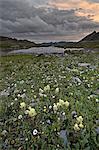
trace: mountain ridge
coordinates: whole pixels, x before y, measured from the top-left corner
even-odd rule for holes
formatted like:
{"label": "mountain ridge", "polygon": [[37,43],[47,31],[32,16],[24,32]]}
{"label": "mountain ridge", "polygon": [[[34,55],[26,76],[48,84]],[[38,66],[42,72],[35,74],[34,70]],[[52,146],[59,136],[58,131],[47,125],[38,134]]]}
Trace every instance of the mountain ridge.
{"label": "mountain ridge", "polygon": [[98,41],[99,39],[99,32],[93,31],[95,32],[93,32],[89,34],[79,41],[79,42],[92,41]]}

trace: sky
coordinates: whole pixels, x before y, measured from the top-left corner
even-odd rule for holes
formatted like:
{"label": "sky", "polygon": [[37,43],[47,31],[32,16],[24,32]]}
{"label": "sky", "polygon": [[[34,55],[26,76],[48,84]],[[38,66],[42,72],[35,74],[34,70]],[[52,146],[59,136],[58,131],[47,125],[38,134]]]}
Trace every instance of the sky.
{"label": "sky", "polygon": [[24,39],[28,39],[28,40],[40,42],[45,41],[77,41],[79,40],[86,35],[94,31],[94,30],[99,31],[99,0],[0,0],[0,35],[14,37]]}

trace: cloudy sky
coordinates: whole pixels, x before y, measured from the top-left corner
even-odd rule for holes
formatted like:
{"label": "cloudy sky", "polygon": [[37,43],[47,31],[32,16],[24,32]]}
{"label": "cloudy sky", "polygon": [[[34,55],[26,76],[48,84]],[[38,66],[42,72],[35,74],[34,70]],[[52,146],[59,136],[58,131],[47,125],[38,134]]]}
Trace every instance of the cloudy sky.
{"label": "cloudy sky", "polygon": [[49,41],[58,41],[62,40],[69,41],[67,40],[73,41],[81,39],[82,37],[95,30],[99,32],[99,0],[0,0],[0,35],[15,37],[37,41],[44,41],[42,40]]}

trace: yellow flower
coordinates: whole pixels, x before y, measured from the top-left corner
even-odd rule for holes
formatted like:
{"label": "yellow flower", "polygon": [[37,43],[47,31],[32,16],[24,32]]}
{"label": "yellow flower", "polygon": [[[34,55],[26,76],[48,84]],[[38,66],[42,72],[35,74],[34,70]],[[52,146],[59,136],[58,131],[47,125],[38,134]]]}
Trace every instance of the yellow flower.
{"label": "yellow flower", "polygon": [[78,118],[77,116],[77,121],[78,123],[82,123],[83,119],[82,115],[81,117],[80,115]]}
{"label": "yellow flower", "polygon": [[56,95],[58,92],[59,94],[59,90],[58,86],[55,90]]}
{"label": "yellow flower", "polygon": [[48,85],[44,87],[44,91],[50,91],[50,85]]}
{"label": "yellow flower", "polygon": [[46,106],[45,105],[43,111],[46,112],[47,108],[46,110]]}
{"label": "yellow flower", "polygon": [[20,107],[21,109],[26,107],[26,103],[25,102],[21,102],[23,103],[20,103]]}
{"label": "yellow flower", "polygon": [[61,106],[64,105],[64,101],[60,99],[59,98],[59,102]]}
{"label": "yellow flower", "polygon": [[69,107],[69,102],[67,101],[63,103],[65,104],[64,105],[67,107]]}
{"label": "yellow flower", "polygon": [[79,125],[80,128],[84,128],[84,126],[81,122]]}
{"label": "yellow flower", "polygon": [[79,124],[75,124],[74,126],[74,130],[77,131],[81,130],[80,129],[78,125]]}
{"label": "yellow flower", "polygon": [[57,111],[58,109],[57,105],[54,103],[53,108],[54,111]]}
{"label": "yellow flower", "polygon": [[28,114],[30,117],[33,117],[37,115],[37,114],[34,108],[29,107]]}
{"label": "yellow flower", "polygon": [[57,106],[58,107],[62,106],[61,105],[58,101]]}

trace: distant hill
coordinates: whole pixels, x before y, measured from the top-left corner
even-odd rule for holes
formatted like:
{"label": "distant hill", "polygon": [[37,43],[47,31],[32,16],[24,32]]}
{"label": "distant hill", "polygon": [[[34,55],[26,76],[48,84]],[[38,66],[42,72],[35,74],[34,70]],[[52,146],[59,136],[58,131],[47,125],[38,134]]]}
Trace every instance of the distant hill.
{"label": "distant hill", "polygon": [[90,41],[88,42],[95,41],[99,41],[99,32],[93,31],[95,32],[93,32],[85,37],[78,42],[85,42],[88,41],[86,42]]}
{"label": "distant hill", "polygon": [[21,49],[25,49],[33,47],[36,47],[38,45],[36,43],[26,40],[20,40],[13,38],[8,37],[0,36],[0,48],[1,50],[5,50],[8,51],[6,50],[10,51],[8,50]]}

